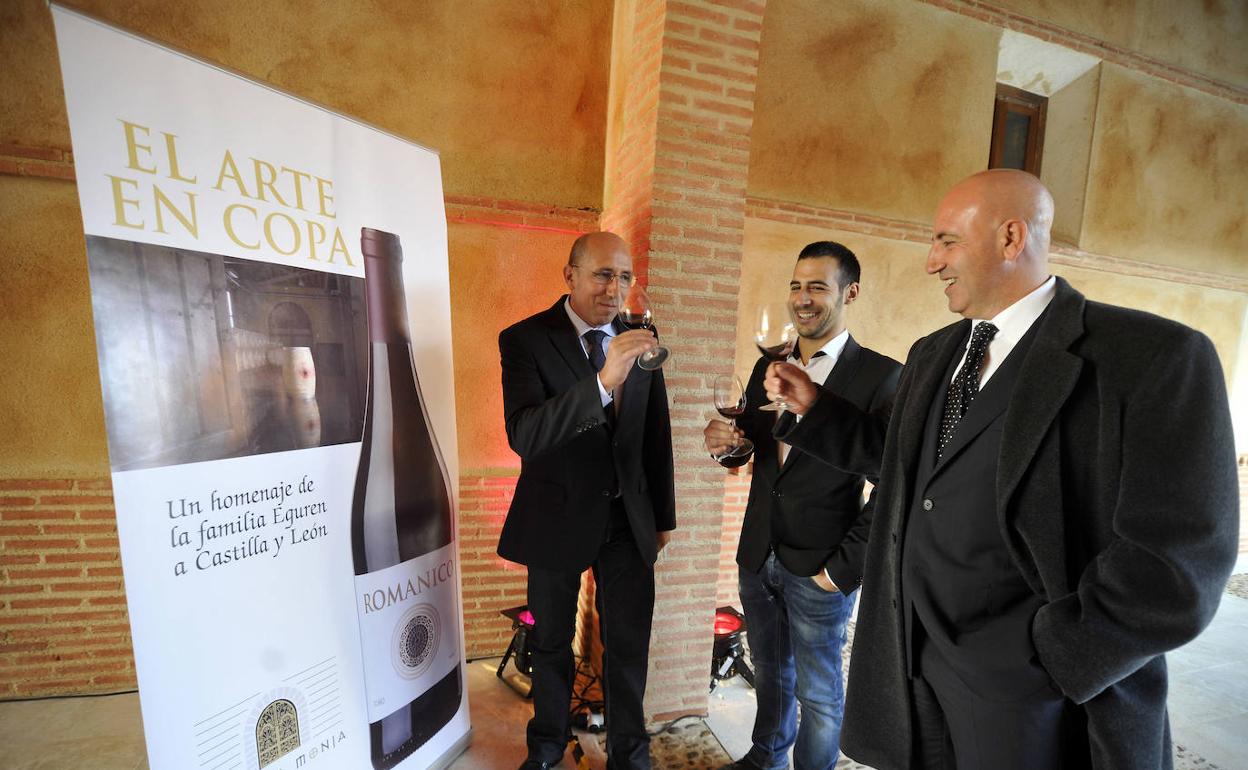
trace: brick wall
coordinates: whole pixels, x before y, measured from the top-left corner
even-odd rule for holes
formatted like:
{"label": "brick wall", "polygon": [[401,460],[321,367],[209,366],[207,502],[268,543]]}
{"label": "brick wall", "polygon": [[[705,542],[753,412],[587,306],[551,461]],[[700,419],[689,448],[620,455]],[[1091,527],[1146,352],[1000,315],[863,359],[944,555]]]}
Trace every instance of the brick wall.
{"label": "brick wall", "polygon": [[495,552],[501,527],[513,494],[516,480],[516,475],[485,475],[468,472],[460,474],[459,546],[465,628],[465,644],[468,657],[486,657],[503,654],[512,636],[510,621],[500,615],[500,610],[527,603],[525,592],[527,572],[523,567],[503,561]]}
{"label": "brick wall", "polygon": [[716,606],[731,606],[742,609],[738,594],[738,570],[735,558],[752,476],[748,469],[752,468],[752,463],[744,467],[727,471],[724,484],[723,515],[720,542],[720,550],[718,576],[716,586]]}
{"label": "brick wall", "polygon": [[24,176],[75,180],[72,152],[67,149],[52,147],[34,147],[0,143],[0,174],[18,176]]}
{"label": "brick wall", "polygon": [[652,191],[648,277],[658,325],[666,330],[673,357],[665,367],[670,397],[676,473],[678,531],[659,565],[654,632],[651,655],[652,684],[647,695],[647,711],[656,717],[705,712],[718,581],[708,577],[719,574],[724,503],[724,472],[706,457],[701,432],[712,412],[711,387],[714,375],[730,373],[735,349],[737,307],[754,92],[764,2],[668,2],[664,29]]}
{"label": "brick wall", "polygon": [[124,595],[110,482],[106,479],[0,479],[0,697],[19,697],[69,692],[102,692],[131,689],[136,686],[128,618]]}

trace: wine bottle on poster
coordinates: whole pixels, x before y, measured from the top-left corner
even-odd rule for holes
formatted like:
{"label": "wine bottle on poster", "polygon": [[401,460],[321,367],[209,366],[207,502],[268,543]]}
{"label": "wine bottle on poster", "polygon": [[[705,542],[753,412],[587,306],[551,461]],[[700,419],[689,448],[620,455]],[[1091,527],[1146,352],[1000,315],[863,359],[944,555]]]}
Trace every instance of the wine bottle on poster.
{"label": "wine bottle on poster", "polygon": [[392,768],[422,746],[454,716],[461,702],[462,688],[456,581],[457,559],[449,479],[432,429],[412,359],[402,274],[402,253],[397,235],[364,227],[362,234],[370,350],[365,420],[352,509],[351,533],[373,766],[378,770]]}

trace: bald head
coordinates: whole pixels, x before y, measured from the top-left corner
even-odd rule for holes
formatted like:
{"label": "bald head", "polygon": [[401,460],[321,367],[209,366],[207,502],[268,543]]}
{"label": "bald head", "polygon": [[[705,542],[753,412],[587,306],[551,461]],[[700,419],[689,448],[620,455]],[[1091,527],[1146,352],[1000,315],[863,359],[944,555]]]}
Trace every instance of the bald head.
{"label": "bald head", "polygon": [[928,256],[927,272],[939,275],[944,282],[950,310],[969,318],[989,319],[1043,283],[1049,275],[1047,261],[1053,215],[1053,198],[1036,176],[1020,171],[1005,169],[994,169],[973,175],[956,184],[942,199],[934,221],[933,244]]}
{"label": "bald head", "polygon": [[1027,239],[1024,245],[1028,257],[1047,261],[1054,207],[1052,195],[1038,178],[1027,172],[1010,169],[991,169],[968,177],[951,188],[945,199],[959,195],[972,204],[978,203],[981,211],[993,221],[1000,222],[1019,220],[1027,225]]}
{"label": "bald head", "polygon": [[599,326],[611,321],[617,310],[623,285],[625,291],[632,279],[632,260],[627,244],[621,237],[609,232],[595,232],[581,235],[571,247],[568,263],[562,268],[569,295],[569,302],[574,312],[590,326]]}
{"label": "bald head", "polygon": [[575,240],[570,251],[568,265],[580,265],[585,258],[587,254],[603,251],[613,251],[621,249],[627,252],[628,248],[626,242],[619,236],[611,232],[602,231],[586,233],[580,236]]}

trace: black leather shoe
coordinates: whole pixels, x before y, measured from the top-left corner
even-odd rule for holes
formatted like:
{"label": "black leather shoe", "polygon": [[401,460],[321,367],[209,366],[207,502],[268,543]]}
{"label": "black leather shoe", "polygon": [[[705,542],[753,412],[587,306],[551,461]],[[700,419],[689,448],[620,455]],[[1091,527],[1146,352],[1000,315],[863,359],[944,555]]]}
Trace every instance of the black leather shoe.
{"label": "black leather shoe", "polygon": [[550,770],[557,765],[554,764],[528,759],[520,766],[519,770]]}

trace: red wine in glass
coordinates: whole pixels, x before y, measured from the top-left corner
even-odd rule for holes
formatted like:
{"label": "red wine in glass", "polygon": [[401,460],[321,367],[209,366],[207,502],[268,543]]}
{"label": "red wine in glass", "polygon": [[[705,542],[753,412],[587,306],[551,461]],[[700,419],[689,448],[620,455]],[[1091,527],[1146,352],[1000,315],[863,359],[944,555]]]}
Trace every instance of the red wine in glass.
{"label": "red wine in glass", "polygon": [[[646,293],[639,283],[634,283],[629,289],[619,307],[618,316],[621,322],[630,329],[650,329],[654,320],[650,303]],[[640,355],[637,360],[637,366],[644,370],[658,370],[670,356],[670,349],[660,345]]]}
{"label": "red wine in glass", "polygon": [[[739,378],[733,375],[719,375],[714,382],[714,399],[717,412],[735,426],[735,419],[744,414],[746,406],[746,399],[744,389]],[[745,438],[740,445],[733,448],[721,457],[739,457],[747,455],[754,451],[754,444]]]}
{"label": "red wine in glass", "polygon": [[[792,354],[798,339],[798,333],[790,315],[788,303],[778,302],[761,304],[756,314],[755,333],[755,342],[761,354],[770,361],[784,361]],[[760,411],[784,411],[788,405],[782,399],[759,407]]]}
{"label": "red wine in glass", "polygon": [[757,348],[763,356],[770,361],[785,361],[792,353],[795,347],[795,343],[791,341],[779,345],[765,346],[761,344],[757,344]]}

